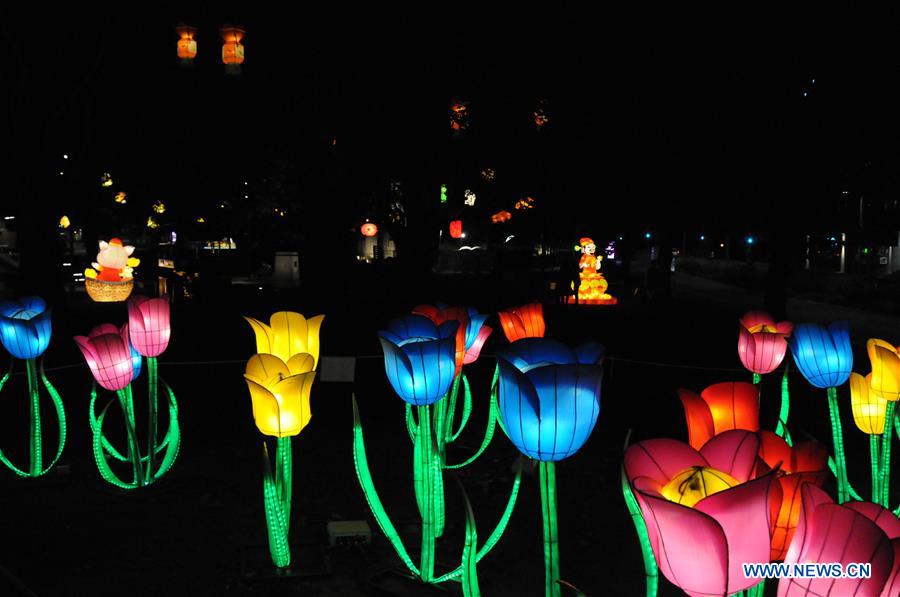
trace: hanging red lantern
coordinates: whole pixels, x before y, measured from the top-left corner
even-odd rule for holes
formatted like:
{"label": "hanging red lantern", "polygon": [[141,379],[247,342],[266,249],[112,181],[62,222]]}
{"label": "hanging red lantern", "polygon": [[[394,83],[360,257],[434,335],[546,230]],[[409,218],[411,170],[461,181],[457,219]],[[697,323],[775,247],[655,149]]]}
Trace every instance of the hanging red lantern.
{"label": "hanging red lantern", "polygon": [[378,233],[378,229],[377,225],[371,222],[365,222],[360,228],[361,234],[365,237],[373,237]]}
{"label": "hanging red lantern", "polygon": [[245,30],[239,27],[225,25],[220,30],[220,34],[224,42],[222,49],[222,61],[227,66],[234,66],[241,65],[244,61],[244,47],[240,42],[245,34]]}
{"label": "hanging red lantern", "polygon": [[196,28],[181,24],[175,28],[180,37],[177,43],[177,55],[183,64],[191,64],[197,53],[197,44],[194,38],[196,32]]}
{"label": "hanging red lantern", "polygon": [[454,220],[449,223],[449,231],[451,238],[457,239],[462,237],[463,232],[461,220]]}

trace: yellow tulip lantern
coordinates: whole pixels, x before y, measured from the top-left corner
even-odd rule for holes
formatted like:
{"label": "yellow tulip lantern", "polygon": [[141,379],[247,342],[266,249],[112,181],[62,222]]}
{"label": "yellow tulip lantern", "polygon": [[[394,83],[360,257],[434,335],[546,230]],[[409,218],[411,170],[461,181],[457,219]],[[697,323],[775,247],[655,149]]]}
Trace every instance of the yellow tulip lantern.
{"label": "yellow tulip lantern", "polygon": [[245,317],[255,333],[257,352],[275,355],[285,362],[298,353],[307,353],[313,357],[313,369],[317,365],[319,357],[319,333],[325,315],[319,315],[308,319],[296,312],[280,311],[271,315],[269,325],[250,317]]}
{"label": "yellow tulip lantern", "polygon": [[282,439],[298,435],[311,419],[311,413],[309,404],[311,387],[315,376],[314,360],[310,354],[299,353],[286,362],[271,354],[256,354],[248,361],[244,376],[250,392],[254,420],[260,432],[265,435]]}
{"label": "yellow tulip lantern", "polygon": [[[887,507],[890,496],[890,468],[892,435],[896,414],[896,404],[900,398],[900,352],[896,346],[882,339],[871,338],[867,342],[867,350],[872,370],[864,379],[855,374],[851,377],[851,399],[853,414],[858,427],[870,435],[871,460],[873,476],[873,501]],[[868,413],[861,426],[857,413]]]}
{"label": "yellow tulip lantern", "polygon": [[291,560],[289,538],[292,486],[292,449],[291,438],[299,434],[311,421],[310,395],[319,357],[319,333],[324,314],[308,319],[299,313],[282,311],[271,315],[269,325],[246,316],[255,334],[257,353],[248,360],[244,375],[252,402],[252,413],[256,426],[263,435],[276,438],[275,473],[264,440],[263,444],[264,466],[263,490],[270,554],[275,565],[279,569],[289,567]]}

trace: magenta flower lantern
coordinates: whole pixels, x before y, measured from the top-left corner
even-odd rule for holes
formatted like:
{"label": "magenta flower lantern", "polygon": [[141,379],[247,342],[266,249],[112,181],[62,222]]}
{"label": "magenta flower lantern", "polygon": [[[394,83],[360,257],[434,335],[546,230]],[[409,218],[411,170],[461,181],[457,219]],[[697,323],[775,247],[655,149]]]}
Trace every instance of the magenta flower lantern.
{"label": "magenta flower lantern", "polygon": [[766,374],[771,372],[779,366],[783,360],[788,348],[787,339],[793,330],[793,325],[786,321],[776,323],[770,315],[761,311],[752,311],[741,317],[738,344],[738,353],[744,367],[756,374]]}
{"label": "magenta flower lantern", "polygon": [[745,578],[741,562],[769,562],[772,531],[781,500],[781,488],[774,473],[753,479],[759,442],[756,434],[743,430],[731,430],[714,437],[698,451],[679,441],[668,439],[654,439],[632,444],[625,453],[624,470],[639,505],[656,561],[664,576],[691,596],[730,595],[758,584],[760,579]]}
{"label": "magenta flower lantern", "polygon": [[74,339],[84,357],[95,380],[105,389],[116,392],[123,389],[130,384],[134,373],[134,369],[128,335],[128,326],[125,325],[120,329],[109,323],[99,325],[91,330],[87,336],[75,336]]}
{"label": "magenta flower lantern", "polygon": [[133,295],[128,301],[129,330],[132,344],[139,353],[146,357],[156,357],[166,350],[171,336],[170,315],[170,306],[167,298],[151,298],[139,295]]}
{"label": "magenta flower lantern", "polygon": [[844,566],[853,563],[871,563],[871,574],[869,578],[820,578],[814,579],[782,578],[778,586],[778,597],[804,597],[816,595],[865,595],[891,597],[900,594],[900,581],[898,577],[900,550],[900,519],[881,506],[868,502],[853,502],[842,505],[836,504],[828,494],[814,485],[804,484],[800,490],[802,502],[801,517],[785,560],[785,564],[804,563],[840,563]]}

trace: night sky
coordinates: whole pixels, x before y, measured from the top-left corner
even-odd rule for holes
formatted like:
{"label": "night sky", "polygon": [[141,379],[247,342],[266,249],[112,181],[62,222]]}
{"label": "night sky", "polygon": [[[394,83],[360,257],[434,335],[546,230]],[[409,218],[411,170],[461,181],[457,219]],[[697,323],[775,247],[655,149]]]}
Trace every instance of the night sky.
{"label": "night sky", "polygon": [[[102,237],[129,222],[142,221],[155,200],[167,201],[166,221],[192,236],[251,236],[271,225],[285,245],[336,243],[335,260],[352,254],[353,232],[366,217],[383,221],[390,180],[402,180],[410,227],[406,244],[419,243],[454,212],[436,212],[439,183],[449,182],[459,204],[462,188],[478,187],[480,169],[492,166],[499,174],[495,185],[483,191],[478,223],[527,194],[538,198],[541,222],[526,226],[533,237],[564,245],[586,232],[602,237],[652,230],[680,245],[682,232],[772,236],[779,220],[791,220],[793,228],[831,233],[855,205],[843,192],[878,202],[896,194],[898,74],[897,15],[783,7],[752,12],[674,8],[653,10],[506,5],[422,7],[358,3],[304,7],[211,2],[97,6],[4,6],[5,79],[13,105],[25,105],[25,114],[7,111],[19,201],[83,215]],[[221,63],[218,28],[227,22],[247,28],[242,76],[226,76]],[[174,53],[178,21],[197,27],[198,55],[192,68],[181,68]],[[447,110],[452,97],[471,100],[471,127],[463,139],[451,138]],[[129,193],[130,206],[111,217],[108,200],[94,181],[105,170]],[[547,101],[550,125],[537,133],[530,114],[541,98]],[[266,222],[260,211],[288,210],[288,222]],[[189,228],[200,215],[209,222],[205,233]],[[224,200],[232,210],[215,211]]]}

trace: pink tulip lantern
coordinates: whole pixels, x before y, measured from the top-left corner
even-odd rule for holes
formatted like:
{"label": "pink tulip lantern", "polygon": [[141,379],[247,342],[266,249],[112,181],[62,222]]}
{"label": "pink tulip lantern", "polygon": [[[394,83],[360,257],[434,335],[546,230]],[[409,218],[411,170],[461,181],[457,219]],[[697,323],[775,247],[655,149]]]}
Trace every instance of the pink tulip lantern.
{"label": "pink tulip lantern", "polygon": [[669,439],[653,439],[637,443],[627,449],[624,459],[624,472],[633,490],[647,528],[649,542],[660,570],[667,579],[691,596],[729,595],[760,584],[759,578],[746,578],[741,564],[745,562],[769,562],[770,544],[776,516],[781,503],[781,488],[774,473],[754,479],[759,441],[757,434],[744,430],[730,430],[713,437],[699,451],[684,443]]}
{"label": "pink tulip lantern", "polygon": [[869,563],[871,567],[869,578],[781,578],[778,587],[777,597],[807,597],[815,595],[845,595],[895,597],[900,593],[900,520],[887,509],[870,502],[852,502],[842,505],[836,504],[828,494],[814,485],[804,484],[801,488],[802,512],[784,564],[825,564],[840,563],[846,573],[848,564]]}

